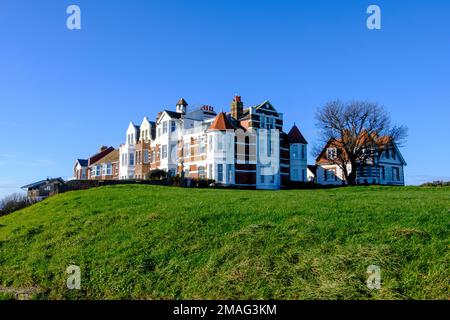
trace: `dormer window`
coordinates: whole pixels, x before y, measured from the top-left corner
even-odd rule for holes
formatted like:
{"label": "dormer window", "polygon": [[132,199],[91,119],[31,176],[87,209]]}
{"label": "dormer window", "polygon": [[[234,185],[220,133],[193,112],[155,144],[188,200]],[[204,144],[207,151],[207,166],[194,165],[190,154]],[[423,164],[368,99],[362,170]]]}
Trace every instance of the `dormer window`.
{"label": "dormer window", "polygon": [[331,159],[336,159],[337,155],[337,149],[335,148],[327,148],[327,159],[333,160]]}

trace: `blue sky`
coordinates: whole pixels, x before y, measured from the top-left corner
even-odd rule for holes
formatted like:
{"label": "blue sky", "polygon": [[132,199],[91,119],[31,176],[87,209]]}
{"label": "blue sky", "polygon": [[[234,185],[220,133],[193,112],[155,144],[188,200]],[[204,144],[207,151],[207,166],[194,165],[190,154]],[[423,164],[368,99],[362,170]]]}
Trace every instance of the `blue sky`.
{"label": "blue sky", "polygon": [[[153,120],[161,108],[173,108],[176,101],[182,96],[193,106],[208,104],[219,110],[227,110],[234,93],[241,95],[246,105],[253,105],[269,99],[278,110],[284,113],[286,131],[295,121],[312,147],[316,139],[314,113],[318,107],[331,100],[361,99],[381,103],[391,113],[393,122],[409,126],[409,139],[402,151],[407,163],[406,182],[412,184],[439,179],[450,179],[449,150],[450,89],[450,1],[343,1],[204,1],[200,0],[170,1],[42,0],[1,0],[0,5],[0,134],[2,145],[0,152],[0,197],[18,190],[19,186],[50,176],[71,177],[74,159],[95,153],[101,144],[117,146],[124,140],[125,131],[130,120],[140,123],[145,114]],[[73,3],[79,5],[82,12],[82,31],[69,31],[66,27],[66,8]],[[366,28],[366,9],[371,4],[380,5],[382,12],[382,30],[372,32]]]}

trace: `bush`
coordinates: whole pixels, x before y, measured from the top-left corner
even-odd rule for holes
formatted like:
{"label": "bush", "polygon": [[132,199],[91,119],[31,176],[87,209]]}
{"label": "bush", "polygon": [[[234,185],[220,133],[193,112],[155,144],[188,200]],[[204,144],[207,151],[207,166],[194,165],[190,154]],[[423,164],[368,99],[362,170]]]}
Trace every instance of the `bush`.
{"label": "bush", "polygon": [[450,181],[444,182],[446,181],[435,181],[431,182],[425,183],[420,186],[424,187],[437,187],[450,186]]}
{"label": "bush", "polygon": [[166,171],[158,169],[156,169],[148,172],[145,177],[146,177],[147,180],[161,180],[167,178],[167,174],[168,175]]}
{"label": "bush", "polygon": [[26,195],[22,194],[15,193],[4,198],[0,203],[0,216],[6,215],[32,205],[35,202],[28,199]]}
{"label": "bush", "polygon": [[209,179],[200,179],[196,180],[196,187],[199,188],[206,188],[210,186],[211,184],[215,183],[215,180]]}

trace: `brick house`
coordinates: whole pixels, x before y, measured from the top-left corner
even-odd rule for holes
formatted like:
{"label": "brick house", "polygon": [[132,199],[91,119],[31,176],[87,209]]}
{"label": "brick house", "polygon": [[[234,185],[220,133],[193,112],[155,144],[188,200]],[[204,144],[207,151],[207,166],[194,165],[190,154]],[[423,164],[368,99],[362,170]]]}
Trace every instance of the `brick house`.
{"label": "brick house", "polygon": [[119,180],[119,150],[113,150],[104,156],[93,163],[89,166],[90,176],[91,180]]}
{"label": "brick house", "polygon": [[92,175],[92,165],[116,149],[112,147],[101,146],[98,152],[87,159],[77,159],[74,166],[73,171],[73,178],[77,180],[86,180],[91,179]]}

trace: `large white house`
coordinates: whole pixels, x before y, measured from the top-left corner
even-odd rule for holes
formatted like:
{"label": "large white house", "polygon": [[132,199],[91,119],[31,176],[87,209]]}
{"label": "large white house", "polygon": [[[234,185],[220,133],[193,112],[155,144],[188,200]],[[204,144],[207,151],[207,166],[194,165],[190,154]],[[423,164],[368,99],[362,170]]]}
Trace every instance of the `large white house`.
{"label": "large white house", "polygon": [[270,102],[266,101],[259,105],[245,108],[240,96],[235,96],[231,104],[231,112],[217,114],[211,106],[205,106],[189,111],[187,102],[183,99],[178,100],[174,111],[165,110],[159,113],[154,123],[145,118],[140,126],[130,123],[127,130],[125,143],[120,146],[120,179],[143,179],[150,170],[161,169],[173,176],[177,174],[186,177],[215,180],[216,184],[262,189],[277,189],[292,182],[307,182],[307,142],[295,125],[288,134],[283,132],[283,115],[276,110]]}

